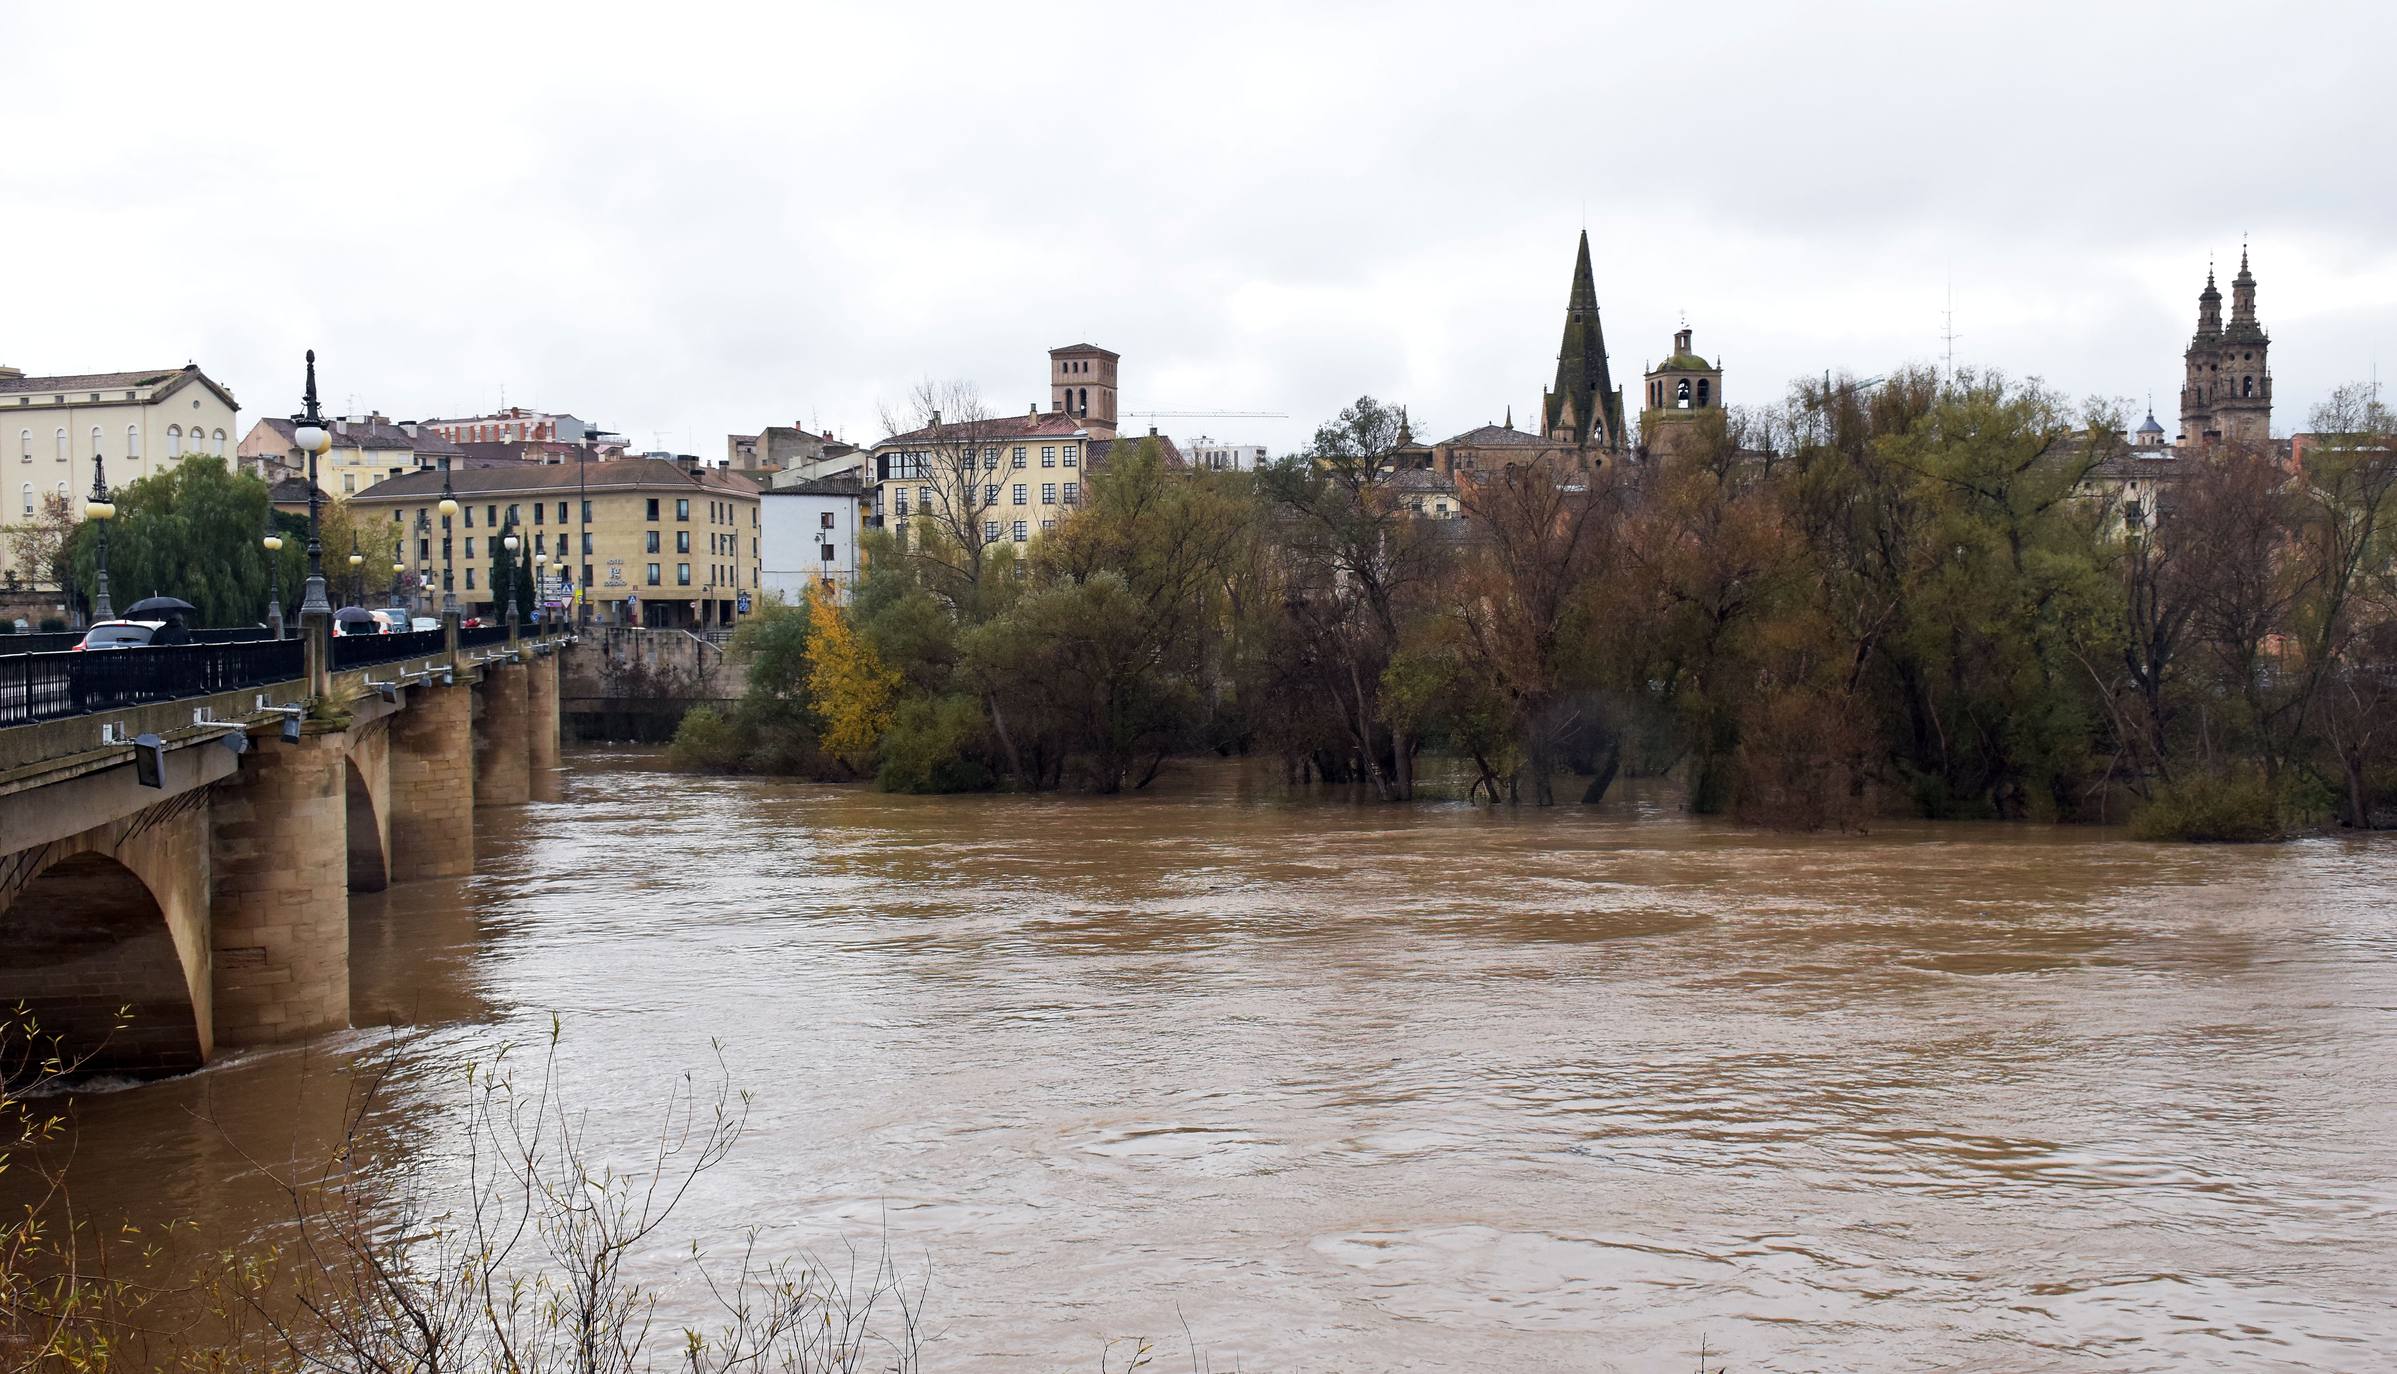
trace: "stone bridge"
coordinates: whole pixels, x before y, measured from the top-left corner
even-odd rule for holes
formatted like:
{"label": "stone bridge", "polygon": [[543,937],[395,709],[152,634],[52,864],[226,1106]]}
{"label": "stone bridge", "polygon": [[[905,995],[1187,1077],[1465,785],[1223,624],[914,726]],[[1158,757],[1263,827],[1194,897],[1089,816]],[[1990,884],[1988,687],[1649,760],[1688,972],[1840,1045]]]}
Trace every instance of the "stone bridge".
{"label": "stone bridge", "polygon": [[[318,627],[298,641],[221,647],[197,682],[220,690],[91,707],[83,679],[61,687],[66,672],[106,676],[126,699],[121,680],[165,661],[142,656],[199,654],[199,646],[71,655],[0,658],[0,706],[21,689],[20,723],[0,729],[0,1015],[20,1004],[90,1072],[155,1073],[195,1069],[221,1050],[296,1040],[349,1025],[349,892],[473,871],[475,808],[522,803],[555,783],[559,744],[559,655],[566,636],[465,629],[452,616],[443,632],[333,640]],[[252,666],[238,687],[222,687],[234,651]]]}

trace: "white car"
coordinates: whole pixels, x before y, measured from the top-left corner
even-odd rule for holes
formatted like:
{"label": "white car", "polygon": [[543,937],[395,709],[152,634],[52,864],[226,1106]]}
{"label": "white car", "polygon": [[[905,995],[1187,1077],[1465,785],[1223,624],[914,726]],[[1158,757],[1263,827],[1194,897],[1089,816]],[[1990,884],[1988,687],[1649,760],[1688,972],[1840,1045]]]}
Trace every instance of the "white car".
{"label": "white car", "polygon": [[94,623],[80,642],[73,646],[74,651],[146,647],[165,622],[141,620],[108,620]]}
{"label": "white car", "polygon": [[438,617],[416,616],[410,620],[409,628],[415,632],[437,631],[442,629],[442,623]]}
{"label": "white car", "polygon": [[411,622],[408,614],[404,609],[390,608],[376,608],[371,613],[383,624],[385,633],[405,633],[409,631]]}

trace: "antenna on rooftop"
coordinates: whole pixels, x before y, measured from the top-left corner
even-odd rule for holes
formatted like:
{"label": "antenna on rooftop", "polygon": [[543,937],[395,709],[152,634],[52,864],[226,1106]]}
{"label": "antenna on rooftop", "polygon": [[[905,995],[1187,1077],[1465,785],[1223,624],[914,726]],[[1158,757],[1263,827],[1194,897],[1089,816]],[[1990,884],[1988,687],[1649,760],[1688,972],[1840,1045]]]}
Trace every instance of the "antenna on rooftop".
{"label": "antenna on rooftop", "polygon": [[1945,366],[1948,377],[1952,380],[1955,374],[1954,343],[1959,336],[1954,328],[1952,276],[1947,285],[1946,304],[1943,314],[1943,332],[1941,336],[1945,349]]}

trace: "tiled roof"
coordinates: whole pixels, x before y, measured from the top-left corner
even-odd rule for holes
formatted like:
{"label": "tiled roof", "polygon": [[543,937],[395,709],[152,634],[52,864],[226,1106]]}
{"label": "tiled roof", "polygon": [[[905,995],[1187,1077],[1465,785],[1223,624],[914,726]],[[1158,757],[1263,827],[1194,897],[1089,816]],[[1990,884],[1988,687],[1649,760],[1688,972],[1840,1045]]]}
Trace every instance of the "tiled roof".
{"label": "tiled roof", "polygon": [[1112,440],[1094,440],[1088,444],[1086,466],[1095,469],[1104,469],[1116,445],[1135,445],[1144,440],[1153,439],[1161,448],[1161,460],[1167,468],[1179,468],[1188,466],[1187,459],[1170,436],[1160,435],[1122,435]]}
{"label": "tiled roof", "polygon": [[[578,486],[595,491],[629,488],[680,491],[698,490],[736,497],[758,495],[758,485],[741,475],[721,469],[703,469],[694,476],[672,462],[652,459],[620,459],[583,464],[513,464],[453,469],[448,475],[454,493],[475,496],[576,491]],[[445,475],[439,469],[425,469],[382,480],[351,499],[369,501],[438,499]]]}
{"label": "tiled roof", "polygon": [[1084,342],[1054,348],[1049,351],[1053,354],[1093,354],[1119,360],[1119,354],[1090,343]]}
{"label": "tiled roof", "polygon": [[895,444],[963,440],[998,442],[1037,438],[1071,438],[1082,434],[1086,423],[1081,417],[1053,410],[1036,414],[995,416],[979,420],[946,422],[891,436],[881,441],[877,448]]}
{"label": "tiled roof", "polygon": [[1549,448],[1558,446],[1556,442],[1537,435],[1515,430],[1502,425],[1484,425],[1441,442],[1443,447],[1496,448],[1514,447],[1525,448]]}
{"label": "tiled roof", "polygon": [[184,369],[170,368],[145,371],[83,374],[40,377],[0,377],[0,394],[104,390],[134,388],[158,384],[174,377]]}
{"label": "tiled roof", "polygon": [[1458,490],[1453,481],[1434,470],[1426,468],[1405,468],[1392,475],[1388,483],[1395,490],[1453,494]]}

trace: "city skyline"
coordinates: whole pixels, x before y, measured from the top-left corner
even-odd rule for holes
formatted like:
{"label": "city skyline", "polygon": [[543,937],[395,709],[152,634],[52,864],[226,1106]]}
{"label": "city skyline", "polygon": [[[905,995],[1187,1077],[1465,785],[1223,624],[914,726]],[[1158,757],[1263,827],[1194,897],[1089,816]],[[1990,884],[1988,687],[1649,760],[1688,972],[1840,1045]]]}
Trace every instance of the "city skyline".
{"label": "city skyline", "polygon": [[[330,406],[418,419],[517,404],[581,414],[646,447],[713,454],[726,435],[792,421],[871,443],[883,408],[926,377],[970,379],[996,414],[1046,398],[1041,353],[1084,338],[1124,355],[1126,410],[1282,410],[1286,420],[1161,419],[1166,432],[1290,448],[1358,393],[1404,404],[1434,434],[1527,415],[1554,362],[1554,328],[1577,231],[1587,224],[1615,374],[1635,377],[1685,318],[1736,405],[1775,401],[1794,377],[1941,360],[1952,290],[1956,360],[2169,413],[2204,271],[2251,243],[2286,432],[2333,387],[2374,373],[2397,294],[2391,190],[2349,172],[2336,132],[2367,125],[2363,65],[2379,15],[2344,23],[2357,41],[2329,47],[2307,9],[2073,12],[2069,28],[1938,15],[1891,33],[1854,11],[1800,23],[1760,8],[1722,11],[1698,59],[1629,6],[1600,15],[1560,12],[1482,46],[1433,8],[1364,29],[1322,16],[1232,16],[1203,30],[1126,23],[1086,38],[1070,82],[985,82],[977,73],[1042,55],[1037,34],[976,10],[953,16],[960,41],[911,54],[904,102],[889,95],[907,32],[877,18],[759,14],[640,36],[609,10],[568,31],[497,15],[479,23],[475,48],[509,55],[505,81],[482,80],[441,23],[372,35],[337,15],[159,16],[139,51],[75,13],[17,16],[0,62],[0,110],[12,124],[131,148],[110,169],[74,160],[15,169],[14,256],[56,269],[18,275],[0,315],[0,362],[40,374],[198,362],[235,391],[247,420],[293,407],[301,350],[319,349]],[[363,55],[423,94],[472,96],[470,111],[294,85],[279,74]],[[187,61],[252,65],[294,95],[212,100],[177,80]],[[1510,79],[1533,29],[1561,51],[1607,51],[1583,86]],[[2246,73],[2303,64],[2312,98],[2237,104]],[[764,84],[724,81],[726,52],[821,53]],[[165,214],[184,267],[165,274],[112,269],[154,251]],[[2239,106],[2191,136],[2183,85]],[[1414,109],[1407,77],[1471,95]],[[1992,108],[2014,89],[2017,114],[1965,123],[1941,111]],[[90,100],[77,72],[120,71],[111,100]]]}

